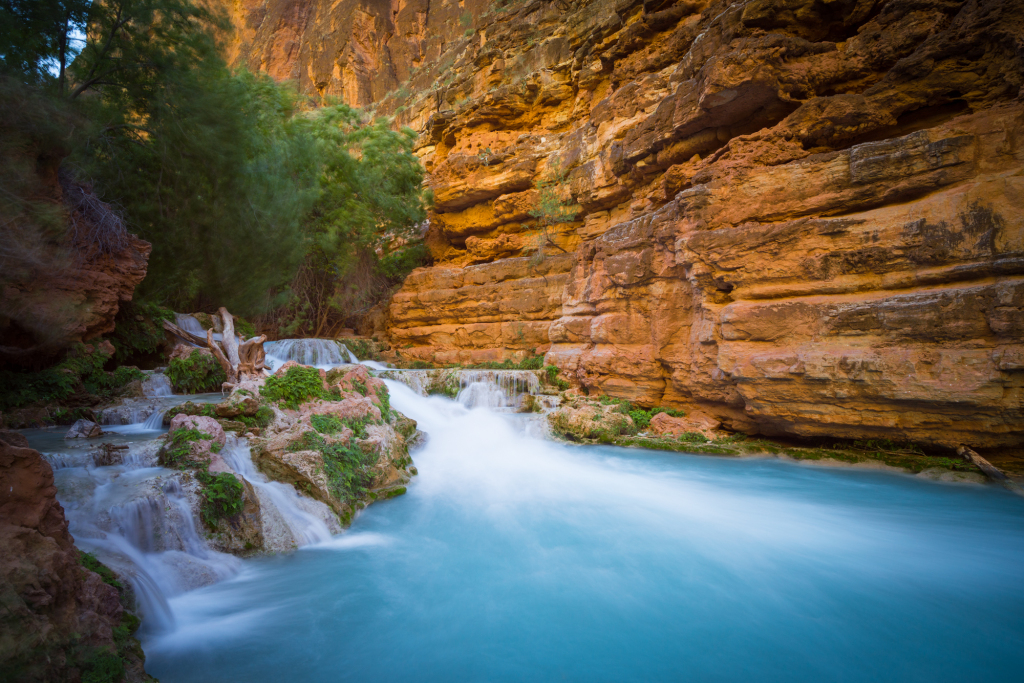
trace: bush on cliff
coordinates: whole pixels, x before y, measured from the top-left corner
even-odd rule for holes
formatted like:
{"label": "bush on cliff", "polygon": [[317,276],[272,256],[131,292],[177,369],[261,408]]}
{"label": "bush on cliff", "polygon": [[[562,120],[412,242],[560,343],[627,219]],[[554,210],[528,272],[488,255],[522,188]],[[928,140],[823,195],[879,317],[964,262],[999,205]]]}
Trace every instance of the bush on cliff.
{"label": "bush on cliff", "polygon": [[171,383],[175,393],[190,394],[220,391],[222,385],[227,379],[225,371],[213,356],[198,349],[194,349],[186,358],[174,358],[170,362],[165,373]]}
{"label": "bush on cliff", "polygon": [[122,366],[111,372],[103,371],[104,364],[110,359],[110,353],[102,348],[93,348],[80,344],[71,349],[63,361],[49,368],[36,372],[21,372],[0,370],[0,410],[10,410],[32,405],[66,401],[74,397],[79,403],[94,404],[118,395],[128,383],[145,378],[145,374],[132,366]]}
{"label": "bush on cliff", "polygon": [[318,369],[306,366],[293,366],[283,375],[276,375],[269,377],[260,393],[263,398],[272,401],[283,403],[286,408],[295,409],[301,404],[319,398],[330,400],[340,398],[340,394],[323,389],[323,382]]}

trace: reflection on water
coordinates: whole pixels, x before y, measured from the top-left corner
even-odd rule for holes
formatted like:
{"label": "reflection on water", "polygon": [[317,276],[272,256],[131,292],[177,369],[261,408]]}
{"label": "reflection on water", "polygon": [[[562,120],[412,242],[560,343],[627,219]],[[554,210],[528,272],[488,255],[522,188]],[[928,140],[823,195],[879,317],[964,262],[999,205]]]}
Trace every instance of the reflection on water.
{"label": "reflection on water", "polygon": [[147,669],[165,683],[212,680],[333,682],[338,681],[1019,681],[1017,658],[1024,643],[1024,503],[1002,490],[979,486],[947,486],[879,472],[814,468],[791,463],[672,455],[598,447],[569,447],[531,438],[515,422],[483,409],[469,410],[439,397],[425,398],[391,381],[392,402],[431,435],[426,447],[414,455],[419,472],[406,496],[370,507],[342,537],[291,554],[246,562],[236,578],[172,598],[176,629],[146,641]]}

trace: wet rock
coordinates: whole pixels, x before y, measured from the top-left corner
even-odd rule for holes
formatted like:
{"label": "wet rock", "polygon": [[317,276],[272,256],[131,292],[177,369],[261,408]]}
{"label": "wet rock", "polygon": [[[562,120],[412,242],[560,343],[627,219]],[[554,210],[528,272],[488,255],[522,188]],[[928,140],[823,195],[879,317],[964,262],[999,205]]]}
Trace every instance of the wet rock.
{"label": "wet rock", "polygon": [[83,419],[76,421],[65,435],[65,439],[86,438],[94,438],[102,436],[103,432],[100,426],[94,422]]}
{"label": "wet rock", "polygon": [[584,404],[580,405],[564,405],[548,415],[548,421],[552,429],[561,436],[575,441],[590,440],[609,441],[618,435],[635,433],[636,429],[631,418],[619,411],[618,407],[593,404]]}

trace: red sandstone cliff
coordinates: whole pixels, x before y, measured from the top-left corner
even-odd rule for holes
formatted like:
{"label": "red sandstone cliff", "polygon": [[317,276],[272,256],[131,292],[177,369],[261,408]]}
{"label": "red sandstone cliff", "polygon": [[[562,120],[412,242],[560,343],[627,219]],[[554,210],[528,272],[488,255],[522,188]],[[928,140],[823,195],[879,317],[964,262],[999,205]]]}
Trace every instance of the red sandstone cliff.
{"label": "red sandstone cliff", "polygon": [[123,609],[117,590],[80,564],[62,507],[55,497],[56,491],[51,467],[35,450],[28,448],[24,436],[13,432],[0,432],[0,592],[3,596],[3,609],[0,613],[0,676],[3,680],[36,681],[79,680],[82,673],[97,665],[103,656],[127,655],[127,681],[152,680],[142,672],[141,650],[118,652],[114,629],[122,625]]}
{"label": "red sandstone cliff", "polygon": [[[334,94],[420,130],[419,150],[437,198],[428,240],[438,265],[412,274],[390,306],[389,335],[412,358],[463,362],[542,352],[587,388],[647,404],[698,405],[737,430],[772,434],[897,437],[933,443],[1001,447],[1024,444],[1024,148],[1024,6],[999,0],[782,0],[710,1],[632,0],[393,3],[347,0],[336,3],[270,0],[236,12],[242,38],[232,46],[236,59],[280,77],[294,77],[309,91]],[[575,220],[543,234],[529,211],[537,205],[535,182],[567,170],[565,193],[582,208]]]}

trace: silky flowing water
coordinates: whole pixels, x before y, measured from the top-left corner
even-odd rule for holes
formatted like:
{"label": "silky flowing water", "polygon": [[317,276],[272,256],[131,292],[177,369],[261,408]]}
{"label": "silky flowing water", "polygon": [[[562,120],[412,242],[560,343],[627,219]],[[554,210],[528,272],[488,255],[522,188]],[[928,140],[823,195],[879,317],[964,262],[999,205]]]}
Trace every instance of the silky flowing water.
{"label": "silky flowing water", "polygon": [[521,418],[418,395],[402,384],[389,382],[393,405],[415,419],[431,438],[414,456],[419,472],[405,496],[369,507],[344,534],[289,554],[246,561],[232,579],[169,598],[174,628],[143,624],[147,669],[165,683],[197,681],[837,681],[1018,681],[1024,630],[1024,501],[994,487],[938,484],[891,473],[815,467],[772,460],[731,459],[564,445],[528,436]]}

